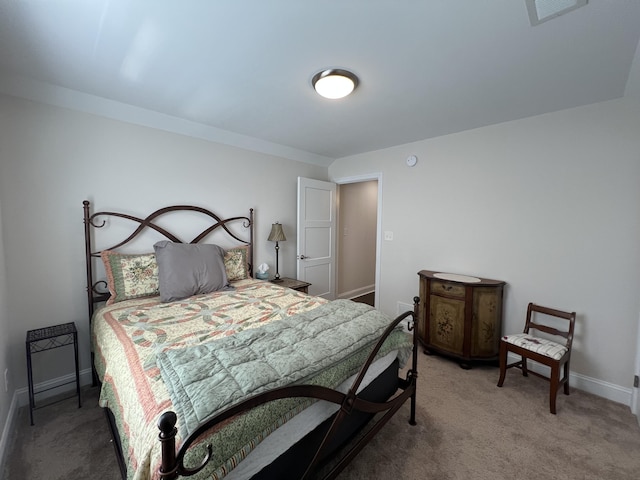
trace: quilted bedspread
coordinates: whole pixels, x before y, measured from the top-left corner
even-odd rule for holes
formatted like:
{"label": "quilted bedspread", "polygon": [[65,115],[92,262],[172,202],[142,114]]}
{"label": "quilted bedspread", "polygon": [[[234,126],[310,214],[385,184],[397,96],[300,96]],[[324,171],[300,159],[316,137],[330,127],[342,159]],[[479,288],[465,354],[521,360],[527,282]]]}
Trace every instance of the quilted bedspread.
{"label": "quilted bedspread", "polygon": [[[250,329],[231,336],[192,347],[164,351],[157,355],[157,361],[179,417],[182,421],[183,434],[190,434],[208,417],[227,406],[268,390],[296,383],[306,383],[323,371],[377,341],[389,324],[389,318],[368,305],[344,300],[336,300],[312,310],[285,318],[268,324],[259,329]],[[407,345],[407,338],[399,329],[399,337],[393,337],[382,353],[387,354],[389,349]],[[346,379],[337,374],[329,387],[333,388]]]}
{"label": "quilted bedspread", "polygon": [[[365,337],[379,338],[374,324],[390,320],[368,306],[356,307],[373,312],[357,316],[355,323],[366,327],[354,336],[346,333],[341,313],[336,314],[334,333],[325,339],[321,326],[328,316],[311,313],[340,306],[341,302],[331,302],[263,281],[243,280],[234,283],[235,290],[196,296],[177,302],[161,303],[158,297],[125,301],[101,308],[93,317],[92,337],[96,368],[102,383],[100,406],[111,408],[119,431],[129,480],[144,480],[157,478],[160,454],[157,424],[158,417],[168,409],[178,412],[178,446],[186,432],[215,410],[226,406],[220,396],[211,400],[208,395],[214,390],[199,375],[205,370],[214,373],[214,382],[222,381],[222,372],[237,370],[233,383],[244,377],[247,381],[231,395],[236,398],[275,386],[277,375],[281,374],[293,381],[316,382],[330,386],[354,373],[366,358]],[[221,479],[264,436],[307,406],[310,400],[287,399],[270,408],[279,420],[274,424],[260,408],[217,431],[213,440],[218,460],[203,478]],[[316,362],[322,354],[303,359],[312,348],[289,348],[293,343],[320,342],[327,355],[337,355],[342,348],[328,346],[336,340],[335,336],[341,336],[355,347],[344,353],[352,362],[314,371],[302,365],[308,361]],[[207,370],[192,361],[199,356],[217,357]],[[192,390],[185,398],[173,404],[179,389]],[[255,360],[244,372],[237,357]],[[271,357],[256,376],[259,356]],[[194,450],[194,462],[199,462],[203,444]],[[406,334],[395,346],[390,343],[387,350],[406,344]],[[167,378],[173,376],[174,381],[164,382],[162,370]],[[262,344],[260,338],[271,338]],[[363,337],[362,344],[354,337]]]}

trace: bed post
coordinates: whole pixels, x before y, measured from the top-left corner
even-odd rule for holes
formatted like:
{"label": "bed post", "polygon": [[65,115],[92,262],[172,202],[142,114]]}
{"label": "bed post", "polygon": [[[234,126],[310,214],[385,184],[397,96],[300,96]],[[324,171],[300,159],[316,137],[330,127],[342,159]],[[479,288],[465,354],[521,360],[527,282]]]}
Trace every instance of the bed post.
{"label": "bed post", "polygon": [[[88,200],[83,200],[84,222],[85,252],[86,276],[86,286],[89,321],[89,329],[91,335],[91,324],[94,311],[93,282],[91,242],[91,235],[90,204]],[[95,369],[93,348],[91,350],[92,387],[96,387],[99,383],[97,373]]]}
{"label": "bed post", "polygon": [[177,478],[176,470],[177,470],[175,438],[178,430],[175,426],[177,422],[177,415],[171,411],[167,411],[160,416],[158,423],[158,427],[160,430],[159,437],[161,444],[161,455],[160,478],[163,480],[171,480]]}
{"label": "bed post", "polygon": [[420,298],[416,295],[414,298],[413,327],[412,325],[413,333],[412,366],[412,370],[408,373],[412,378],[411,380],[414,386],[412,396],[411,394],[410,415],[409,425],[416,425],[417,423],[415,419],[416,413],[416,394],[418,373],[417,372],[417,354],[419,346],[418,335],[418,322],[419,304]]}
{"label": "bed post", "polygon": [[87,286],[86,286],[89,316],[90,322],[93,315],[93,309],[92,281],[93,277],[92,273],[91,250],[91,233],[90,229],[91,227],[89,217],[90,217],[89,208],[90,203],[87,199],[83,201],[84,219],[85,252],[86,272],[86,280]]}
{"label": "bed post", "polygon": [[249,273],[251,278],[254,278],[255,267],[254,266],[254,227],[255,229],[254,222],[254,209],[250,208],[249,216],[250,222],[250,233],[249,231],[250,237],[250,271]]}

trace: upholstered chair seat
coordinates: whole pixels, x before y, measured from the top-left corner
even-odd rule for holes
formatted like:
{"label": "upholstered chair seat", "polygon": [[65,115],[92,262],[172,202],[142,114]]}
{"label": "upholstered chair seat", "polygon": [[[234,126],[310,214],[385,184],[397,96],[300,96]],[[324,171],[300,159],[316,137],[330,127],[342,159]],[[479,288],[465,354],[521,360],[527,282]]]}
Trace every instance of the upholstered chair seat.
{"label": "upholstered chair seat", "polygon": [[533,336],[529,334],[522,333],[520,334],[516,334],[504,336],[502,338],[505,342],[554,359],[559,361],[568,351],[567,346],[547,339],[539,338]]}

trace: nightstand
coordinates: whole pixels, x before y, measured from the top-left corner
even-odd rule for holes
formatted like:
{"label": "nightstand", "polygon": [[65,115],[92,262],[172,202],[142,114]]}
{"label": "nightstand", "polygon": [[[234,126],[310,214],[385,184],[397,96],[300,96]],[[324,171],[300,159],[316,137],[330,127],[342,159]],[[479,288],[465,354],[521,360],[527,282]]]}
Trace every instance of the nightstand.
{"label": "nightstand", "polygon": [[[81,408],[81,401],[80,384],[78,360],[78,345],[77,332],[74,322],[63,324],[50,327],[46,327],[28,331],[26,337],[26,349],[28,381],[30,423],[34,426],[33,412],[36,408],[35,399],[35,395],[44,391],[70,383],[75,383],[76,387],[76,394],[78,397],[78,407]],[[36,392],[33,385],[32,364],[32,354],[41,352],[68,345],[73,345],[74,349],[75,373],[75,379],[55,387],[46,388]]]}
{"label": "nightstand", "polygon": [[312,284],[307,282],[306,282],[295,279],[285,277],[281,277],[280,281],[270,280],[271,282],[275,284],[283,287],[288,288],[308,294],[308,287]]}

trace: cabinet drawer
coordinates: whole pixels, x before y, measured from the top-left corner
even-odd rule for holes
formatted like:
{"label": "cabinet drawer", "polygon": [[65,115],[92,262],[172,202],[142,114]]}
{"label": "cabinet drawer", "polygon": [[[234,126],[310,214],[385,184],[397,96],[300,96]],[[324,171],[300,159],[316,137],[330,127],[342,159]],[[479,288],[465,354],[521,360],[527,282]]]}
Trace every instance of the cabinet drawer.
{"label": "cabinet drawer", "polygon": [[436,294],[441,294],[453,297],[465,298],[465,285],[449,282],[433,280],[431,282],[431,293]]}

